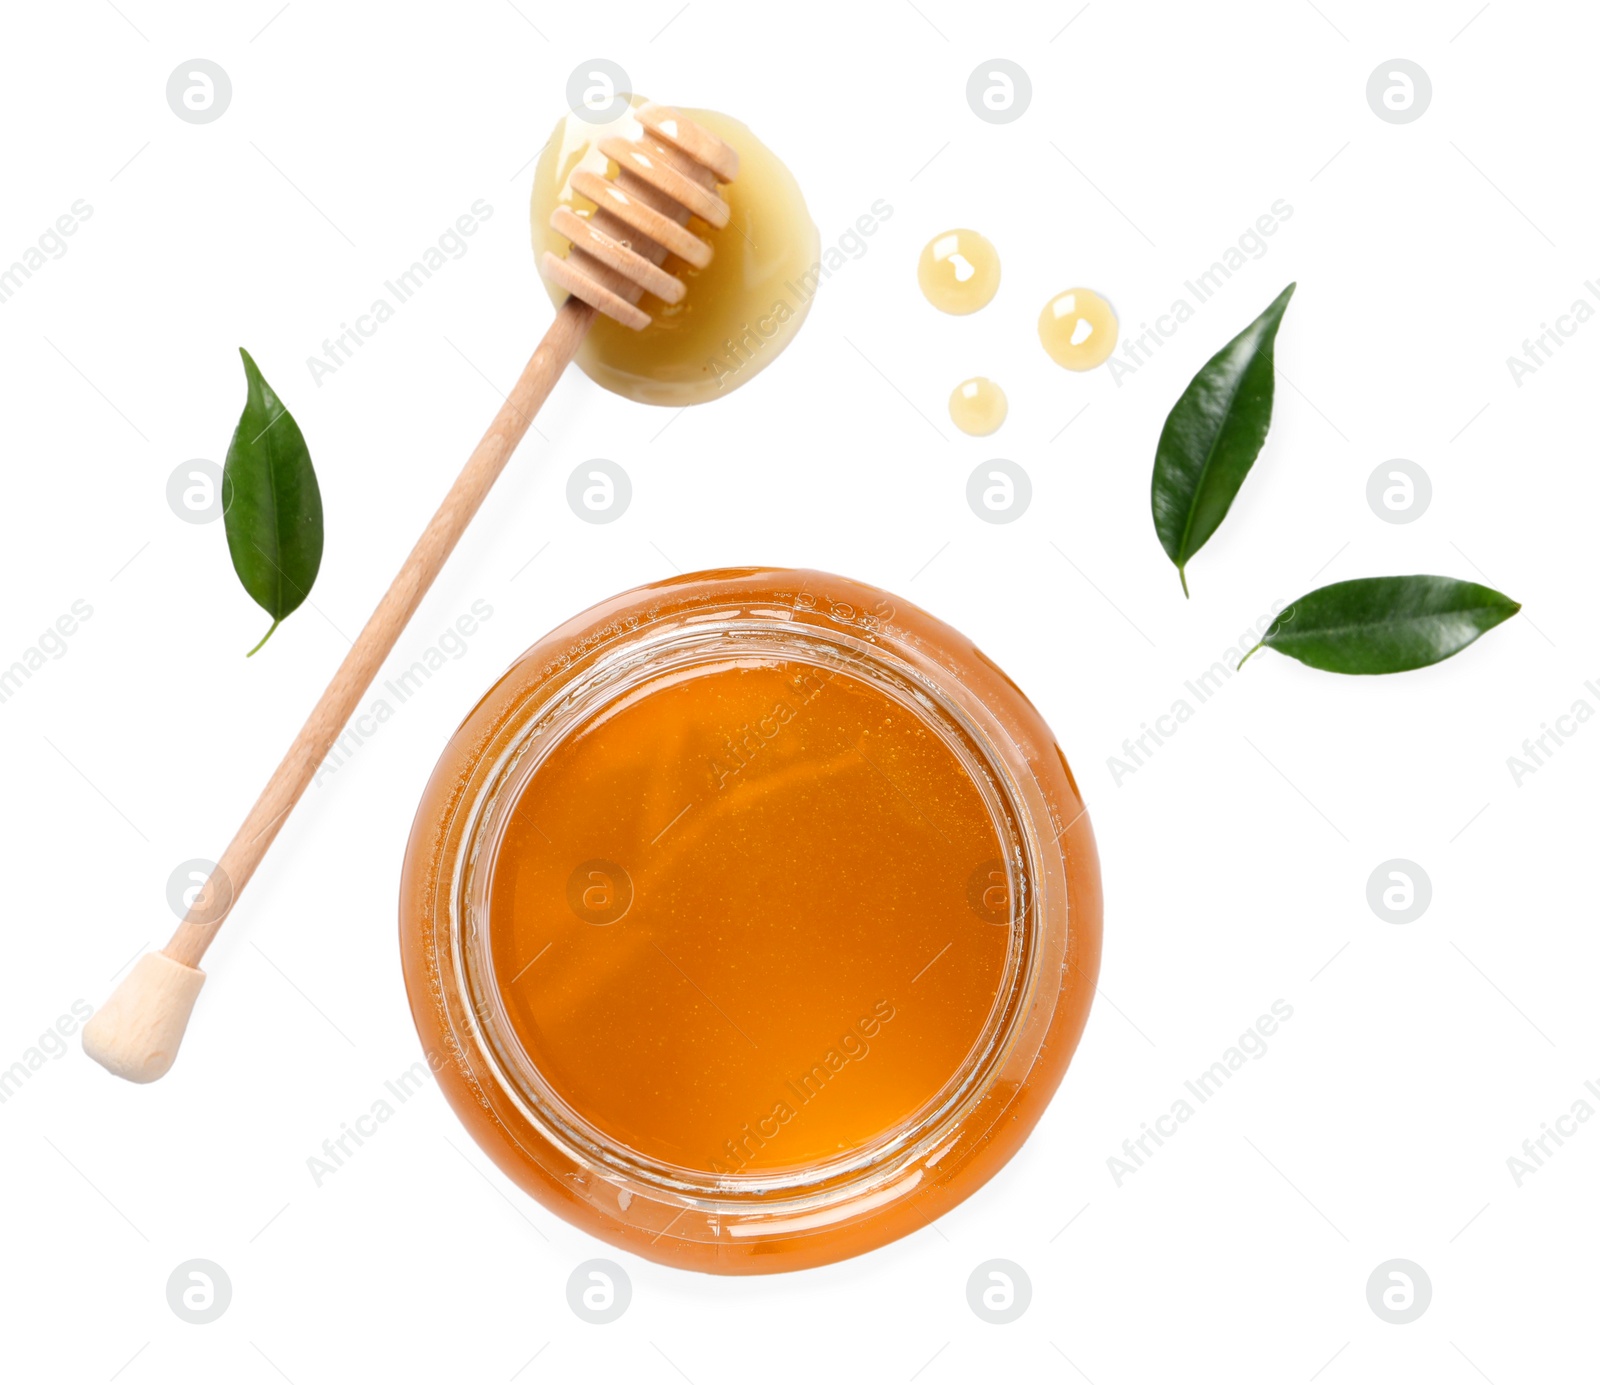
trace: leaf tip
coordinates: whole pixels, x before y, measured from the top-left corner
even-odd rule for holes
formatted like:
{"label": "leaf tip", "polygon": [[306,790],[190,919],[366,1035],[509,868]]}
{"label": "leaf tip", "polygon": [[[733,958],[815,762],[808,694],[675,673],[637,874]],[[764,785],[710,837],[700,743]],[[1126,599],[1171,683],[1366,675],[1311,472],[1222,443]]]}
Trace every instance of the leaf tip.
{"label": "leaf tip", "polygon": [[247,385],[259,381],[264,384],[264,378],[257,364],[246,348],[242,347],[238,348],[243,364],[247,380]]}
{"label": "leaf tip", "polygon": [[1186,600],[1191,598],[1187,584],[1186,575],[1184,566],[1180,564],[1178,567],[1178,574],[1180,578],[1180,583]]}

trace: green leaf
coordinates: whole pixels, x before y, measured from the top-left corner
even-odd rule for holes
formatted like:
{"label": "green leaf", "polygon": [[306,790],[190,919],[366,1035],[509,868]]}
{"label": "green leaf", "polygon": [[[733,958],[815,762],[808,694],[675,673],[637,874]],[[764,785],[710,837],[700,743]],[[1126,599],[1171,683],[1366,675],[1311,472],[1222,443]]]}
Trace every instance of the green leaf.
{"label": "green leaf", "polygon": [[1263,645],[1319,669],[1346,674],[1365,675],[1395,673],[1431,665],[1460,652],[1488,630],[1519,612],[1520,604],[1486,586],[1447,577],[1416,575],[1354,579],[1316,589],[1293,603],[1276,617],[1260,642],[1241,659],[1239,666]]}
{"label": "green leaf", "polygon": [[1223,520],[1260,451],[1269,428],[1274,394],[1274,344],[1278,328],[1296,285],[1292,282],[1256,320],[1224,347],[1195,375],[1167,418],[1157,448],[1151,484],[1151,506],[1156,532],[1169,558],[1176,566],[1187,598],[1186,566]]}
{"label": "green leaf", "polygon": [[296,422],[263,377],[250,355],[241,348],[247,383],[247,398],[225,460],[222,489],[225,527],[232,564],[247,593],[273,618],[273,626],[249,654],[254,654],[288,615],[305,601],[318,574],[323,548],[323,517],[319,487],[305,440]]}

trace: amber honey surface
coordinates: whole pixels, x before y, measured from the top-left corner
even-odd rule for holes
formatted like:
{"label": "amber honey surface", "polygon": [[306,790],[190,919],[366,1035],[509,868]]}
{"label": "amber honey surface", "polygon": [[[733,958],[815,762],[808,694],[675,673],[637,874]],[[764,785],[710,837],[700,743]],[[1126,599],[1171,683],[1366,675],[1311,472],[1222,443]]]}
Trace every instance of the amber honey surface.
{"label": "amber honey surface", "polygon": [[496,859],[489,922],[496,973],[518,1040],[553,1089],[587,1122],[646,1157],[704,1172],[745,1173],[788,1168],[843,1154],[909,1118],[938,1094],[978,1039],[1000,982],[1009,932],[970,905],[969,878],[1000,849],[973,778],[932,727],[876,687],[817,663],[740,660],[662,677],[621,697],[551,752],[523,791]]}

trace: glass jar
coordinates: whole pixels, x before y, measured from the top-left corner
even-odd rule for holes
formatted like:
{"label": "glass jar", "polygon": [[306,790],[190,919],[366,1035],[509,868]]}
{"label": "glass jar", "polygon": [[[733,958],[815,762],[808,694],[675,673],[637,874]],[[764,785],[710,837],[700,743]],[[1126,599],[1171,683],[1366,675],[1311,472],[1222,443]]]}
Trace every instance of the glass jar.
{"label": "glass jar", "polygon": [[406,854],[400,902],[401,951],[414,1021],[442,1090],[473,1138],[515,1182],[561,1217],[622,1249],[675,1266],[719,1273],[771,1272],[831,1263],[921,1228],[982,1186],[1020,1147],[1059,1084],[1086,1022],[1100,960],[1101,888],[1093,834],[1071,770],[1038,711],[973,643],[916,607],[862,583],[818,572],[752,568],[690,574],[618,595],[573,619],[531,647],[484,696],[451,739],[422,797]]}

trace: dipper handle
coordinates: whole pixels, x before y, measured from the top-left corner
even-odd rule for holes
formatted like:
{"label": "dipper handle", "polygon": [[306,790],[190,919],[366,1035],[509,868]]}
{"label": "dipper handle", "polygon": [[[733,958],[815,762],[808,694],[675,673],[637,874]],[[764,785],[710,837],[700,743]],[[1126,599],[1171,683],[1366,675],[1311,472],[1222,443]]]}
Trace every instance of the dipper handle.
{"label": "dipper handle", "polygon": [[544,338],[167,945],[160,953],[144,955],[83,1030],[84,1051],[118,1076],[140,1083],[158,1079],[172,1066],[204,978],[199,962],[431,585],[600,311],[637,330],[651,319],[637,304],[647,291],[670,304],[683,298],[686,287],[661,267],[669,252],[698,267],[708,263],[712,248],[686,228],[692,215],[720,228],[730,215],[715,186],[737,175],[738,156],[730,147],[671,108],[646,104],[638,109],[639,139],[605,139],[600,147],[612,161],[605,177],[579,170],[572,185],[596,204],[589,217],[563,206],[551,223],[573,242],[568,257],[544,256],[544,274],[570,292]]}

